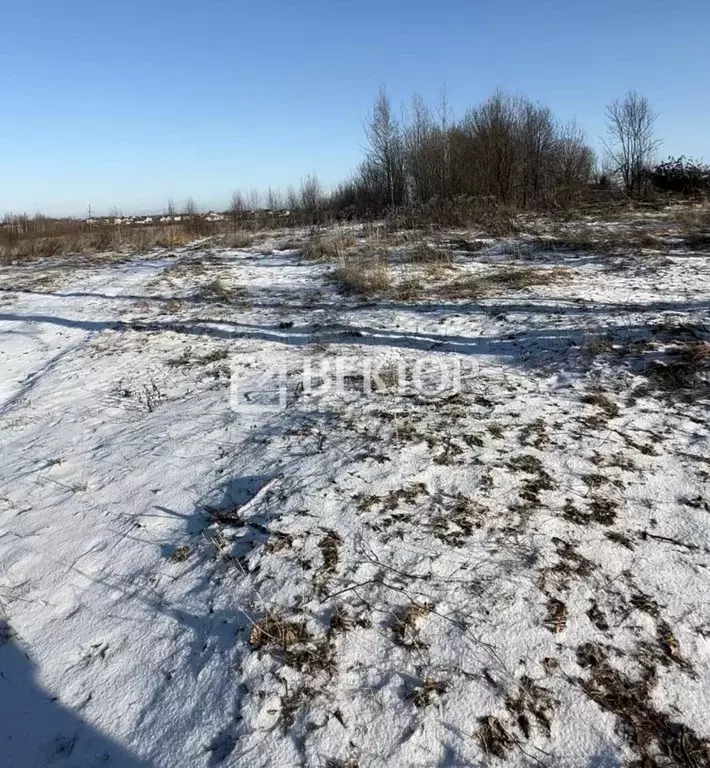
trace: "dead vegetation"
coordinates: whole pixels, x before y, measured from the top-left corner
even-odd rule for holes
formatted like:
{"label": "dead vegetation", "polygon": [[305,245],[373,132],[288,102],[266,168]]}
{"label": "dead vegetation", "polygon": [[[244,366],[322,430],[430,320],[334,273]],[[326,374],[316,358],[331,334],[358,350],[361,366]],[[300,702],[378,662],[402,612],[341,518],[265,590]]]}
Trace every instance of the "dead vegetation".
{"label": "dead vegetation", "polygon": [[407,255],[407,259],[415,264],[422,264],[447,265],[453,263],[453,253],[449,250],[442,248],[437,248],[425,243],[420,243],[411,250]]}
{"label": "dead vegetation", "polygon": [[356,255],[341,258],[333,274],[333,278],[343,292],[368,296],[389,290],[391,283],[391,277],[389,265],[386,259],[382,257],[369,257]]}
{"label": "dead vegetation", "polygon": [[409,650],[416,649],[423,649],[427,647],[426,643],[420,638],[419,620],[432,612],[433,606],[429,604],[421,605],[414,605],[409,606],[393,615],[392,628],[394,639],[397,645]]}
{"label": "dead vegetation", "polygon": [[253,624],[250,636],[250,646],[256,650],[265,651],[278,661],[297,670],[311,673],[332,670],[334,662],[333,657],[334,650],[330,639],[327,635],[317,639],[308,631],[304,620],[288,619],[275,612],[272,612]]}
{"label": "dead vegetation", "polygon": [[646,372],[649,379],[659,390],[669,394],[695,394],[706,393],[710,388],[710,341],[692,341],[675,345],[665,352],[663,360],[659,361],[653,360],[649,363]]}
{"label": "dead vegetation", "polygon": [[229,303],[244,295],[244,289],[233,285],[227,285],[221,278],[216,278],[204,284],[195,292],[194,297],[202,301],[208,302]]}
{"label": "dead vegetation", "polygon": [[307,261],[327,261],[342,260],[347,252],[354,248],[356,241],[355,237],[349,233],[342,233],[326,236],[319,232],[315,232],[311,237],[301,251],[301,258]]}
{"label": "dead vegetation", "polygon": [[508,751],[516,742],[515,738],[511,735],[498,718],[491,716],[483,717],[479,722],[479,727],[476,733],[477,737],[482,749],[487,756],[492,756],[500,759],[505,758]]}
{"label": "dead vegetation", "polygon": [[49,229],[50,235],[43,230],[15,236],[0,227],[0,261],[8,262],[51,258],[57,256],[67,256],[79,254],[101,254],[117,251],[134,253],[150,251],[155,248],[170,248],[187,245],[197,236],[184,225],[150,225],[142,226],[90,225],[80,222],[66,220]]}
{"label": "dead vegetation", "polygon": [[255,239],[253,233],[242,230],[233,230],[219,237],[219,242],[225,246],[231,248],[235,248],[239,249],[252,247]]}
{"label": "dead vegetation", "polygon": [[[487,587],[466,573],[475,538],[490,547],[475,565],[477,571],[503,553],[515,570],[518,558],[547,558],[535,584],[545,597],[534,602],[537,628],[562,654],[564,641],[580,629],[603,634],[608,642],[633,610],[654,618],[656,635],[629,655],[645,669],[640,681],[616,670],[609,660],[609,648],[588,643],[576,655],[588,677],[574,681],[599,707],[615,715],[644,768],[677,765],[687,768],[708,765],[707,744],[695,732],[655,708],[650,696],[657,681],[655,665],[664,664],[684,674],[689,670],[671,625],[660,618],[660,607],[641,593],[631,596],[622,619],[603,589],[583,598],[581,612],[569,592],[600,568],[581,554],[585,536],[591,534],[605,546],[618,545],[621,556],[629,556],[649,537],[677,547],[678,540],[635,529],[611,530],[624,507],[619,471],[636,471],[635,465],[621,450],[601,454],[611,432],[622,446],[638,447],[608,424],[624,413],[622,388],[593,378],[569,395],[570,422],[606,432],[595,438],[594,469],[575,469],[570,477],[560,477],[559,462],[547,462],[546,452],[573,450],[563,444],[561,416],[536,418],[515,405],[516,389],[503,394],[482,388],[466,403],[436,401],[429,411],[418,410],[421,400],[407,400],[408,417],[399,419],[394,409],[381,415],[396,436],[397,445],[421,443],[422,457],[439,472],[443,467],[480,477],[471,489],[440,492],[434,483],[413,482],[386,492],[353,494],[351,502],[364,530],[376,532],[381,543],[418,543],[427,535],[425,562],[437,548],[453,559],[445,572],[463,583],[457,596],[475,606],[485,605]],[[370,627],[356,612],[373,609],[365,587],[352,590],[351,542],[344,530],[311,527],[312,547],[300,550],[298,538],[242,518],[238,505],[218,510],[206,508],[212,522],[234,528],[250,528],[265,539],[260,547],[238,561],[254,580],[260,571],[269,579],[267,554],[298,558],[299,568],[309,574],[305,595],[325,603],[334,581],[350,584],[341,591],[354,599],[324,610],[317,617],[303,609],[305,597],[298,593],[286,608],[270,611],[252,624],[248,644],[270,670],[297,678],[281,697],[280,724],[285,728],[313,726],[298,714],[326,691],[313,678],[336,677],[336,638],[356,628]],[[458,265],[455,280],[439,288],[431,277],[449,276],[454,256],[447,250],[416,244],[409,260],[397,265],[376,251],[354,252],[355,239],[317,238],[306,246],[303,259],[338,262],[332,274],[343,292],[414,300],[424,296],[477,299],[566,280],[571,272],[563,267],[544,269],[525,266],[488,267],[461,276]],[[549,739],[558,702],[546,685],[526,675],[517,678],[498,711],[480,720],[475,736],[485,754],[500,759],[532,738]],[[708,341],[675,337],[644,369],[648,379],[662,392],[695,392],[708,381]],[[416,660],[436,649],[440,639],[433,630],[435,602],[412,602],[389,611],[378,630],[395,657]],[[417,710],[435,709],[452,686],[435,671],[417,666],[399,694]],[[228,354],[228,346],[212,349],[189,348],[168,363],[172,368],[193,368],[221,363]],[[205,302],[230,303],[243,292],[218,278],[202,285],[194,296]],[[418,575],[388,567],[386,575],[400,592],[416,581],[422,595],[434,579],[431,569]],[[532,528],[543,554],[526,545],[525,537],[538,515],[566,528],[568,541]],[[383,466],[393,461],[390,446],[382,447],[384,431],[378,431],[375,446],[362,451],[366,459]],[[490,493],[495,472],[513,478],[511,490],[482,505],[482,494]],[[161,395],[122,385],[124,399],[136,398],[150,410],[161,402]],[[226,530],[210,541],[227,562],[238,560],[230,554],[234,543]],[[382,369],[380,391],[394,397],[398,382],[395,366]],[[169,559],[174,564],[197,560],[187,545],[177,548]],[[562,508],[548,504],[548,492],[560,489],[571,495]],[[658,348],[627,345],[623,354],[657,354]],[[476,253],[478,245],[465,240],[451,243],[461,252]],[[515,411],[496,410],[507,396]],[[405,278],[395,282],[391,274],[402,265]],[[371,580],[384,588],[384,568]],[[289,328],[301,320],[282,319],[278,327]],[[306,439],[313,434],[309,429],[289,433]],[[469,418],[465,431],[457,431],[459,418]],[[353,416],[360,437],[366,428]],[[526,453],[510,456],[517,443]],[[503,522],[495,520],[497,507],[502,507]],[[433,410],[441,420],[424,421]],[[614,348],[611,340],[601,348],[606,353]],[[705,502],[699,495],[694,503],[700,510]],[[356,598],[366,607],[353,610]],[[343,725],[342,713],[332,715]]]}
{"label": "dead vegetation", "polygon": [[328,530],[318,544],[323,559],[323,563],[316,575],[316,580],[318,589],[321,593],[325,593],[327,584],[331,577],[336,573],[340,557],[340,551],[343,541],[339,534],[332,530]]}
{"label": "dead vegetation", "polygon": [[617,418],[621,412],[619,406],[605,394],[601,391],[597,390],[593,390],[581,398],[583,403],[596,406],[607,419]]}
{"label": "dead vegetation", "polygon": [[423,708],[428,706],[437,698],[441,697],[447,692],[449,685],[447,681],[429,678],[424,680],[408,693],[407,698],[412,701],[417,708]]}
{"label": "dead vegetation", "polygon": [[528,251],[547,251],[572,252],[576,251],[611,255],[639,250],[669,250],[671,246],[667,238],[641,230],[627,230],[620,232],[594,231],[582,229],[572,229],[559,234],[543,237],[536,237],[525,241],[524,248]]}
{"label": "dead vegetation", "polygon": [[500,267],[493,269],[488,269],[481,274],[475,273],[456,278],[433,289],[431,294],[447,299],[477,299],[499,294],[507,290],[517,291],[536,286],[569,279],[569,271],[563,268],[545,269],[538,269],[530,267]]}
{"label": "dead vegetation", "polygon": [[11,641],[14,637],[14,633],[9,623],[4,619],[0,619],[0,646]]}
{"label": "dead vegetation", "polygon": [[619,728],[638,757],[638,765],[652,768],[664,766],[676,766],[680,768],[708,768],[710,764],[710,741],[702,738],[690,727],[674,720],[666,713],[658,710],[653,702],[651,694],[658,679],[655,666],[643,669],[639,677],[635,679],[621,672],[612,665],[605,650],[599,645],[588,643],[579,647],[577,652],[578,664],[589,671],[588,677],[578,679],[577,683],[592,701],[616,716]]}

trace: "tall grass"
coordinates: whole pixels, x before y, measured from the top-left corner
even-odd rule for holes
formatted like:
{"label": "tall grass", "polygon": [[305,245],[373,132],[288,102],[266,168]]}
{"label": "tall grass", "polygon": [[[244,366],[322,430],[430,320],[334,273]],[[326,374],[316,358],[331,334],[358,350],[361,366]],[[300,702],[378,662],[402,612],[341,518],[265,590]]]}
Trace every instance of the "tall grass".
{"label": "tall grass", "polygon": [[70,219],[24,220],[19,218],[14,221],[6,221],[0,228],[0,259],[7,261],[23,259],[46,258],[58,255],[89,254],[128,250],[139,252],[157,247],[169,248],[187,244],[199,236],[216,233],[217,229],[214,223],[201,220],[199,227],[192,221],[151,224],[131,224],[89,223]]}
{"label": "tall grass", "polygon": [[391,283],[391,278],[389,264],[383,256],[373,256],[351,255],[340,258],[334,276],[336,282],[344,293],[351,293],[363,295],[370,295],[389,290]]}

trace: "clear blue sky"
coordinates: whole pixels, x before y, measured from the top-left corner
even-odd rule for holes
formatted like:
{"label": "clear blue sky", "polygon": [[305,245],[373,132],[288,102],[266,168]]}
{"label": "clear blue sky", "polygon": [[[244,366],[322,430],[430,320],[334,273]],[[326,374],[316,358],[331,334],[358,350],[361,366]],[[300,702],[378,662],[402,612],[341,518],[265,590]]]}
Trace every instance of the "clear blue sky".
{"label": "clear blue sky", "polygon": [[125,213],[163,209],[169,197],[179,206],[191,195],[202,208],[225,206],[234,188],[283,188],[315,170],[327,186],[342,178],[358,163],[364,141],[363,123],[380,85],[385,84],[396,106],[408,101],[415,91],[434,103],[444,82],[456,116],[498,87],[523,93],[552,107],[560,119],[577,118],[594,146],[603,133],[605,104],[632,87],[644,93],[659,112],[658,131],[664,140],[662,155],[685,153],[710,160],[710,2],[706,0],[357,0],[254,0],[126,0],[107,4],[98,0],[5,0],[0,15],[0,211],[83,214],[89,201],[100,214],[115,206]]}

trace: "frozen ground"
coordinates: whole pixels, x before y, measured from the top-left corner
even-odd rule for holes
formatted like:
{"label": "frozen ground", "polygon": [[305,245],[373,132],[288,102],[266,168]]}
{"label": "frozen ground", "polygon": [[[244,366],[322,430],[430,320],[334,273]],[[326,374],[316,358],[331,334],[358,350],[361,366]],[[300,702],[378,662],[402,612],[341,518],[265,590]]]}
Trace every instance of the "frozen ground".
{"label": "frozen ground", "polygon": [[[606,247],[546,248],[541,240],[476,241],[476,233],[450,233],[416,258],[406,236],[388,240],[392,286],[368,297],[340,290],[331,261],[302,261],[292,244],[274,235],[242,251],[208,242],[134,258],[15,264],[0,267],[0,440],[0,766],[535,766],[710,766],[710,441],[707,416],[710,273],[708,254],[673,238],[666,220],[649,217],[629,225],[586,224],[592,234],[649,232],[660,240],[617,252]],[[264,374],[283,371],[285,409],[232,408],[229,403],[264,403]],[[346,361],[345,389],[304,386],[302,372]],[[462,370],[462,388],[433,391],[438,367]],[[425,374],[422,388],[408,379],[418,364]],[[368,394],[368,364],[381,374]],[[373,246],[358,239],[350,250]]]}

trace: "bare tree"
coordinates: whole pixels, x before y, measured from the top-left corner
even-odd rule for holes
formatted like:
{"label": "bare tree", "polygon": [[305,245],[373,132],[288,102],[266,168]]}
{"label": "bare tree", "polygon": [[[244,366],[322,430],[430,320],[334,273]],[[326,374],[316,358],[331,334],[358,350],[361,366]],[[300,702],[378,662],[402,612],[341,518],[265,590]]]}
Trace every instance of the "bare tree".
{"label": "bare tree", "polygon": [[206,220],[200,215],[200,211],[193,198],[189,197],[184,205],[182,218],[187,231],[191,234],[196,236],[201,235],[206,233],[207,225]]}
{"label": "bare tree", "polygon": [[260,193],[256,188],[252,188],[249,192],[248,197],[248,201],[249,207],[251,211],[255,211],[259,209],[260,205]]}
{"label": "bare tree", "polygon": [[449,104],[446,84],[440,90],[438,112],[439,121],[440,167],[440,193],[442,198],[446,197],[449,190],[450,168],[450,136],[451,110]]}
{"label": "bare tree", "polygon": [[406,164],[408,195],[412,200],[421,201],[428,200],[435,195],[436,183],[435,158],[432,158],[432,145],[434,144],[435,128],[431,114],[423,99],[420,95],[416,94],[412,99],[410,123],[403,132],[403,148]]}
{"label": "bare tree", "polygon": [[381,175],[387,202],[391,207],[401,203],[404,193],[404,178],[402,144],[399,127],[393,116],[390,102],[385,90],[381,89],[376,100],[372,116],[369,124],[365,130],[370,147],[367,160],[372,167],[378,170]]}
{"label": "bare tree", "polygon": [[597,159],[593,150],[587,145],[585,132],[574,120],[566,124],[558,126],[555,152],[554,157],[554,185],[556,192],[556,203],[561,204],[568,204],[577,196],[583,187],[593,178]]}
{"label": "bare tree", "polygon": [[286,198],[286,202],[288,210],[292,212],[298,210],[299,206],[299,200],[298,195],[296,191],[292,185],[289,185],[287,189]]}
{"label": "bare tree", "polygon": [[247,210],[247,204],[243,195],[238,189],[232,195],[229,210],[233,220],[234,228],[236,229],[242,221]]}
{"label": "bare tree", "polygon": [[311,216],[314,223],[316,221],[323,196],[322,188],[316,174],[310,174],[301,182],[300,197],[300,207]]}
{"label": "bare tree", "polygon": [[644,186],[646,171],[653,161],[655,151],[661,143],[654,135],[654,128],[657,117],[646,98],[635,91],[629,91],[622,100],[616,100],[609,105],[606,112],[609,141],[604,144],[612,173],[620,177],[628,194],[640,195]]}
{"label": "bare tree", "polygon": [[267,194],[267,203],[266,205],[267,209],[273,212],[281,209],[283,205],[280,193],[277,191],[275,191],[269,186]]}

